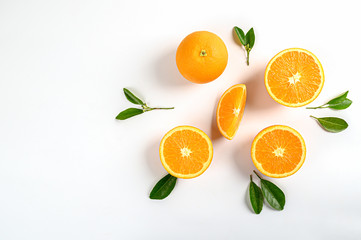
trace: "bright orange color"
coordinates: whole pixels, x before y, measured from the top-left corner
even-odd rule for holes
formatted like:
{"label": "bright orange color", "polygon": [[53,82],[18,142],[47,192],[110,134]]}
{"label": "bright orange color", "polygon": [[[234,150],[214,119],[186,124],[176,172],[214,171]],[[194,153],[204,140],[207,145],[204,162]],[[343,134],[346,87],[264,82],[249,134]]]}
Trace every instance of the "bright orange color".
{"label": "bright orange color", "polygon": [[216,116],[218,128],[223,136],[230,140],[234,137],[237,131],[241,121],[243,114],[246,102],[246,86],[243,84],[238,84],[231,87],[223,93],[218,103]]}
{"label": "bright orange color", "polygon": [[169,131],[162,139],[160,145],[160,159],[165,169],[172,175],[178,178],[193,178],[202,174],[209,166],[212,160],[213,154],[213,149],[211,141],[205,133],[197,128],[189,126],[179,126]]}
{"label": "bright orange color", "polygon": [[275,101],[283,105],[290,107],[300,107],[308,104],[317,98],[321,91],[324,84],[324,74],[322,66],[320,62],[314,54],[306,50],[298,48],[290,48],[282,51],[272,58],[268,64],[265,73],[265,85],[268,92]]}
{"label": "bright orange color", "polygon": [[298,171],[304,162],[306,154],[306,148],[305,143],[301,135],[291,127],[279,125],[271,126],[264,129],[256,136],[252,144],[251,151],[251,155],[253,162],[257,169],[265,175],[270,177],[279,178],[286,177],[291,175]]}
{"label": "bright orange color", "polygon": [[184,38],[178,47],[176,55],[176,60],[177,66],[181,74],[188,80],[195,83],[208,83],[218,78],[222,74],[226,67],[228,60],[228,54],[226,46],[220,37],[213,33],[205,31],[198,31],[190,34]]}

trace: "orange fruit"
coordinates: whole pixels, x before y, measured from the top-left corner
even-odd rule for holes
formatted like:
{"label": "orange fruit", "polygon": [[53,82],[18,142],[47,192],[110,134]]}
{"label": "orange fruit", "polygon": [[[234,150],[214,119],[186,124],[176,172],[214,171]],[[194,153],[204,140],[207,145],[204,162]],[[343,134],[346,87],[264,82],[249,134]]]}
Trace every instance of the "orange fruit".
{"label": "orange fruit", "polygon": [[257,169],[265,175],[270,177],[279,178],[286,177],[291,175],[298,171],[304,162],[306,154],[306,148],[305,143],[301,135],[291,127],[279,125],[271,126],[264,129],[256,136],[252,144],[251,151],[251,155],[253,162]]}
{"label": "orange fruit", "polygon": [[230,140],[234,137],[237,131],[241,121],[243,114],[246,102],[246,86],[243,84],[238,84],[231,87],[223,93],[218,103],[216,115],[217,123],[218,128],[223,136]]}
{"label": "orange fruit", "polygon": [[315,100],[320,93],[324,84],[324,74],[322,66],[320,62],[314,54],[306,50],[298,48],[290,48],[282,51],[272,58],[268,64],[265,73],[265,85],[268,92],[275,101],[283,105],[290,107],[300,107],[308,104]]}
{"label": "orange fruit", "polygon": [[227,49],[222,39],[215,34],[207,31],[198,31],[192,33],[185,37],[177,48],[176,57],[176,64],[181,74],[188,80],[195,83],[208,83],[218,78],[222,74],[226,67],[228,60],[228,54]]}
{"label": "orange fruit", "polygon": [[197,128],[189,126],[179,126],[167,132],[161,141],[159,151],[162,164],[167,171],[172,175],[178,178],[193,178],[202,174],[209,166],[212,160],[213,154],[213,149],[211,141],[205,133]]}

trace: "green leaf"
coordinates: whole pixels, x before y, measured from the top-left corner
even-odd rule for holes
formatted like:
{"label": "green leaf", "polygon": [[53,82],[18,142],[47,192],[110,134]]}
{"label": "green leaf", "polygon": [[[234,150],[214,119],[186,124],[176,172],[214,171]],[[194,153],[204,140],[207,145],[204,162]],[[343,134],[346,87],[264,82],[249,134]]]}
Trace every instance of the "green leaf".
{"label": "green leaf", "polygon": [[117,115],[116,119],[120,120],[124,120],[129,118],[143,113],[144,112],[143,109],[131,108],[129,108],[121,112]]}
{"label": "green leaf", "polygon": [[247,65],[249,65],[249,54],[254,45],[255,41],[255,36],[253,28],[252,28],[248,31],[246,35],[244,34],[243,30],[235,26],[234,29],[238,37],[245,49],[247,53]]}
{"label": "green leaf", "polygon": [[263,194],[264,197],[270,205],[273,208],[277,210],[283,210],[285,203],[285,196],[281,189],[271,182],[260,177],[260,175],[255,171],[253,171],[258,177],[260,179],[261,183],[261,187]]}
{"label": "green leaf", "polygon": [[349,91],[346,91],[346,92],[337,97],[333,99],[326,103],[329,104],[336,104],[343,101],[345,98],[346,100]]}
{"label": "green leaf", "polygon": [[141,105],[145,105],[145,104],[142,100],[137,97],[131,92],[128,89],[124,88],[123,89],[124,93],[129,102],[130,102],[134,104]]}
{"label": "green leaf", "polygon": [[309,116],[317,120],[318,122],[326,131],[335,133],[340,132],[344,130],[348,127],[348,125],[346,121],[340,118],[334,117],[328,117],[318,118],[313,116]]}
{"label": "green leaf", "polygon": [[250,175],[250,180],[251,180],[249,188],[249,192],[250,200],[252,207],[255,213],[258,214],[262,211],[264,198],[262,193],[261,188],[260,188],[254,183],[252,179],[252,175]]}
{"label": "green leaf", "polygon": [[244,44],[244,47],[247,43],[246,42],[246,38],[244,33],[243,30],[236,26],[235,25],[234,30],[236,33],[239,39],[243,46]]}
{"label": "green leaf", "polygon": [[330,104],[331,103],[328,103],[327,107],[333,109],[338,110],[342,110],[348,108],[352,103],[352,101],[351,100],[346,98],[347,99],[340,100],[336,102],[334,102]]}
{"label": "green leaf", "polygon": [[261,186],[263,194],[265,198],[271,207],[277,210],[282,210],[284,209],[285,201],[285,196],[281,189],[271,182],[267,180],[261,179]]}
{"label": "green leaf", "polygon": [[329,108],[337,110],[342,110],[348,108],[352,103],[353,102],[349,99],[347,97],[349,91],[346,91],[346,92],[335,98],[331,100],[325,104],[317,107],[307,107],[307,109],[314,109],[325,108]]}
{"label": "green leaf", "polygon": [[252,49],[254,45],[255,41],[255,37],[254,30],[252,27],[247,33],[245,37],[246,39],[247,44],[249,45],[249,49]]}
{"label": "green leaf", "polygon": [[166,198],[172,191],[174,189],[177,179],[177,178],[169,174],[168,174],[160,180],[154,187],[150,194],[150,199],[158,199],[158,200]]}
{"label": "green leaf", "polygon": [[342,110],[348,108],[352,103],[353,102],[349,99],[347,97],[349,91],[346,91],[346,92],[337,97],[333,99],[328,102],[327,103],[328,107],[332,109],[338,110]]}

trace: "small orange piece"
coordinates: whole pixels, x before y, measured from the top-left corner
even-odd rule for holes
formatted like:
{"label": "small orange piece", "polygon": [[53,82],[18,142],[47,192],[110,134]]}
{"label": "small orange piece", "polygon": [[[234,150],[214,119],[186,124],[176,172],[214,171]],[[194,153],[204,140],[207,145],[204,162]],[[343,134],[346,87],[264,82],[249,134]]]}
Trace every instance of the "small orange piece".
{"label": "small orange piece", "polygon": [[243,84],[238,84],[231,87],[223,93],[218,103],[216,116],[218,129],[219,129],[222,135],[226,138],[230,140],[234,137],[237,131],[241,121],[243,114],[246,102],[246,86]]}
{"label": "small orange piece", "polygon": [[193,178],[202,174],[209,166],[212,160],[213,154],[213,149],[211,141],[205,133],[197,128],[189,126],[179,126],[169,131],[161,140],[159,152],[161,161],[165,169],[172,175],[178,178]]}
{"label": "small orange piece", "polygon": [[265,175],[270,177],[279,178],[286,177],[291,175],[298,171],[304,162],[306,154],[306,148],[305,143],[301,135],[291,127],[279,125],[271,126],[264,129],[256,136],[252,144],[251,151],[251,155],[253,162],[257,169]]}
{"label": "small orange piece", "polygon": [[282,51],[272,58],[268,64],[265,73],[265,85],[268,92],[275,101],[283,105],[290,107],[300,107],[308,104],[317,98],[321,91],[324,84],[324,74],[322,66],[320,62],[314,54],[306,50],[298,48],[290,48]]}
{"label": "small orange piece", "polygon": [[228,54],[227,49],[222,39],[215,34],[207,31],[198,31],[190,34],[184,38],[178,47],[176,54],[176,64],[181,74],[188,80],[195,83],[207,83],[213,81],[221,75],[225,69],[228,61]]}

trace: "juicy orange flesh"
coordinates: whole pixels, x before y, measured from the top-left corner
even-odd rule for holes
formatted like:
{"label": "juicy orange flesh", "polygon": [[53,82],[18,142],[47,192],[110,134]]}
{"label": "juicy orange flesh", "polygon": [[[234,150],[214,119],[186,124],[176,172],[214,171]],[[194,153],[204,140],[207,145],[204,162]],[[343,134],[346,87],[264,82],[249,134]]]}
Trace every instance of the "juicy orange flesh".
{"label": "juicy orange flesh", "polygon": [[[243,114],[245,105],[246,97],[246,93],[244,88],[238,87],[233,89],[224,96],[220,105],[219,114],[219,121],[221,128],[225,131],[228,136],[233,136],[237,130],[240,124]],[[239,110],[238,114],[235,114],[235,110]]]}
{"label": "juicy orange flesh", "polygon": [[[163,154],[165,161],[169,167],[172,171],[181,174],[191,174],[196,173],[202,170],[203,166],[209,159],[209,146],[206,140],[198,133],[194,131],[190,130],[182,130],[180,131],[175,131],[172,135],[168,137],[164,143],[164,147]],[[184,154],[190,154],[187,156],[182,154],[182,148]]]}
{"label": "juicy orange flesh", "polygon": [[[291,51],[285,53],[277,58],[272,64],[268,73],[268,84],[275,97],[287,103],[302,103],[312,98],[317,90],[322,86],[321,81],[321,71],[319,65],[315,62],[314,58],[306,53],[297,51]],[[297,76],[297,72],[299,75],[299,81],[296,80],[294,84],[289,82],[291,77]]]}
{"label": "juicy orange flesh", "polygon": [[284,130],[277,129],[266,133],[257,141],[255,148],[255,153],[256,161],[261,164],[263,169],[268,172],[274,174],[281,174],[285,173],[290,172],[295,169],[302,159],[302,144],[299,138],[291,132]]}

